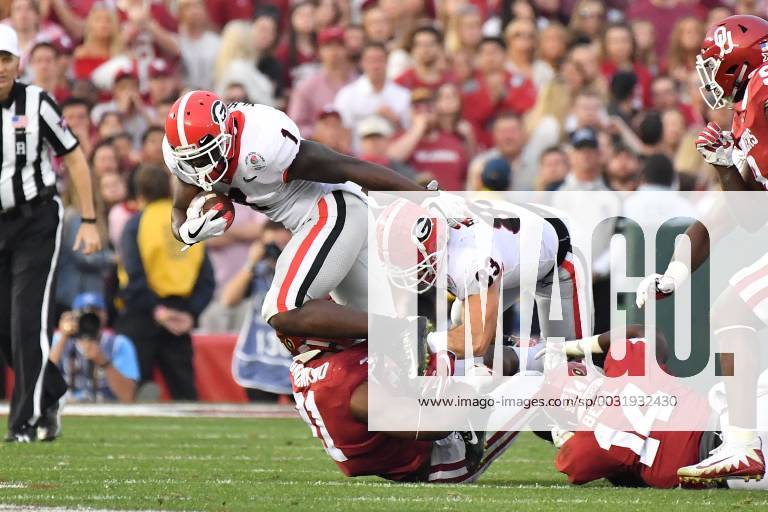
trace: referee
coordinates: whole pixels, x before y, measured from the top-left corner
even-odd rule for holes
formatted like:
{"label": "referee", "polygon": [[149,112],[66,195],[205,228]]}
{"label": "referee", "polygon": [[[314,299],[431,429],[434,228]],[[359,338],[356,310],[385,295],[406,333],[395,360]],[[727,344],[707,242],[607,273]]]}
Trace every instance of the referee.
{"label": "referee", "polygon": [[63,159],[80,201],[82,222],[74,247],[88,254],[100,249],[100,240],[96,228],[90,175],[86,160],[77,140],[64,123],[57,105],[42,88],[15,81],[19,71],[19,46],[16,32],[8,25],[0,25],[0,156],[2,163],[0,170],[0,353],[16,374],[5,440],[11,442],[30,442],[37,439],[52,440],[58,433],[58,399],[66,392],[66,385],[56,366],[48,361],[51,335],[55,274],[61,239],[62,204],[56,193],[56,179],[51,160],[51,152]]}

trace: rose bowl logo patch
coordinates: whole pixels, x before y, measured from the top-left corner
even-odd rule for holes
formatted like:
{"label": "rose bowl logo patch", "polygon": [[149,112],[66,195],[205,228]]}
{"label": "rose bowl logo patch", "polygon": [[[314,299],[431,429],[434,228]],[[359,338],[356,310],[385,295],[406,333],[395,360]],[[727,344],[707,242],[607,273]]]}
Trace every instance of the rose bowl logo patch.
{"label": "rose bowl logo patch", "polygon": [[257,171],[264,169],[267,165],[265,160],[263,156],[256,152],[250,152],[246,157],[245,162],[247,167]]}

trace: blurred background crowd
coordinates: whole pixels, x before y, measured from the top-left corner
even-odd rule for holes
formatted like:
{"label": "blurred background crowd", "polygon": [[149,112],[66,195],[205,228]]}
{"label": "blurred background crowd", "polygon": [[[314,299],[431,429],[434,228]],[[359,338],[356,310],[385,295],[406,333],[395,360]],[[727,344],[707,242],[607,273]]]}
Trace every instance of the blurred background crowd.
{"label": "blurred background crowd", "polygon": [[[96,293],[107,324],[119,326],[132,307],[160,294],[150,264],[154,264],[137,218],[141,209],[168,196],[161,146],[165,115],[179,95],[189,89],[212,89],[229,102],[263,103],[285,110],[298,124],[303,135],[339,151],[382,164],[424,183],[436,178],[445,190],[693,190],[715,188],[714,177],[694,148],[693,136],[710,119],[729,127],[730,110],[709,111],[700,99],[694,62],[707,26],[733,13],[766,15],[763,0],[271,0],[12,0],[0,3],[0,17],[17,31],[22,51],[22,79],[50,90],[62,107],[63,116],[89,157],[96,185],[98,224],[106,249],[89,257],[69,250],[79,222],[76,208],[67,208],[56,302],[59,316],[73,309],[73,300],[84,292]],[[209,241],[188,277],[188,300],[153,313],[157,339],[166,335],[188,344],[190,331],[237,332],[253,306],[246,299],[249,282],[261,260],[275,257],[287,236],[256,212],[238,205],[235,223],[223,236]],[[134,338],[143,379],[154,362],[172,369],[180,353],[167,342],[149,343]],[[77,201],[64,181],[60,185],[67,207]],[[183,398],[195,398],[181,383],[172,393]],[[142,277],[131,270],[137,258],[144,264]]]}

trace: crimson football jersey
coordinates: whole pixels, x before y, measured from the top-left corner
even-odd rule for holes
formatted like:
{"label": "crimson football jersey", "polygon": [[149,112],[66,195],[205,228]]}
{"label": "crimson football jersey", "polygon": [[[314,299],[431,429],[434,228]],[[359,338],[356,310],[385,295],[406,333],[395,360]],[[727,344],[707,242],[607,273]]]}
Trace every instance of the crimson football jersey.
{"label": "crimson football jersey", "polygon": [[732,132],[736,146],[733,152],[733,163],[739,170],[743,170],[744,166],[748,166],[757,181],[768,190],[768,120],[766,108],[768,104],[768,64],[757,69],[750,79],[742,101],[734,104],[734,112],[732,124]]}
{"label": "crimson football jersey", "polygon": [[[690,414],[695,411],[701,414],[702,426],[709,408],[706,399],[677,383],[674,378],[654,367],[648,370],[648,381],[654,384],[643,391],[642,385],[604,379],[598,394],[616,397],[646,396],[662,392],[677,397],[677,402],[685,407],[667,409],[652,405],[646,408],[636,407],[612,407],[601,410],[597,407],[591,408],[581,419],[581,424],[593,430],[578,430],[558,451],[555,461],[556,468],[567,475],[570,483],[581,484],[603,478],[635,481],[639,480],[651,487],[668,488],[678,485],[677,469],[698,462],[701,431],[662,431],[653,429],[662,421],[673,422],[676,414]],[[626,341],[626,355],[621,361],[614,359],[612,350],[606,357],[604,367],[606,377],[619,377],[623,375],[645,376],[645,339],[631,339]],[[612,414],[623,414],[638,431],[627,431],[610,428]]]}
{"label": "crimson football jersey", "polygon": [[310,427],[313,436],[321,439],[326,451],[346,476],[374,475],[393,480],[401,480],[416,472],[426,464],[430,457],[432,446],[432,441],[414,441],[393,438],[381,432],[369,432],[366,424],[355,419],[350,412],[350,401],[353,391],[368,379],[367,344],[360,344],[338,353],[319,356],[305,363],[295,362],[290,367],[291,378],[296,406],[301,416]]}

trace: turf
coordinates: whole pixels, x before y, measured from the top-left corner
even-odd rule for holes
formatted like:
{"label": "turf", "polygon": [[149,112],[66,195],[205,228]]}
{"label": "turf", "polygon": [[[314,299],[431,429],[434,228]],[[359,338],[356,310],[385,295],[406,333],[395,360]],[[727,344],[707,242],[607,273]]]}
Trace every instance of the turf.
{"label": "turf", "polygon": [[83,507],[99,509],[172,510],[312,510],[384,510],[391,512],[406,510],[500,510],[552,511],[601,510],[742,510],[768,507],[768,493],[724,490],[705,491],[617,489],[598,484],[578,488],[567,486],[565,479],[552,466],[553,448],[526,432],[476,485],[431,486],[418,484],[394,484],[374,478],[344,479],[302,422],[291,419],[138,418],[67,417],[64,435],[58,442],[29,445],[0,445],[0,505]]}

